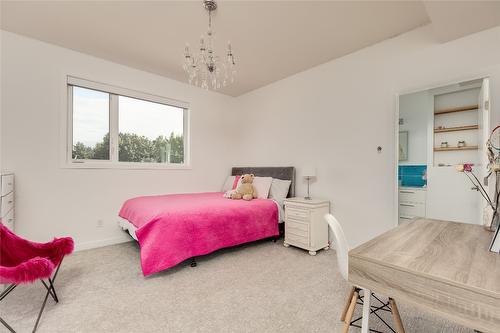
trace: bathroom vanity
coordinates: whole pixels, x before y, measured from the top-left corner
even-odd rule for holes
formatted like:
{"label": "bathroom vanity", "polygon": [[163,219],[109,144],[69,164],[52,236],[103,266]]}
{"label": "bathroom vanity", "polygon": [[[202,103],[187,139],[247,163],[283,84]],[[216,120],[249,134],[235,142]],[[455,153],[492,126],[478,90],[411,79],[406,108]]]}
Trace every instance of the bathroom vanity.
{"label": "bathroom vanity", "polygon": [[426,217],[426,188],[418,187],[399,187],[398,199],[399,205],[399,224],[421,217]]}

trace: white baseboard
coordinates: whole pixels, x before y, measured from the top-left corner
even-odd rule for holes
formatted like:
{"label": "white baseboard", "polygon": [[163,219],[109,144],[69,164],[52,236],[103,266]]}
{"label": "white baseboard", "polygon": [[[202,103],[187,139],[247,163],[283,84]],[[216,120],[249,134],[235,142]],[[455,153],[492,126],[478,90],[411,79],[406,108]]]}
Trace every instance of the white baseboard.
{"label": "white baseboard", "polygon": [[75,244],[75,252],[85,250],[102,247],[117,244],[133,241],[133,239],[126,234],[122,236],[100,240],[85,242]]}

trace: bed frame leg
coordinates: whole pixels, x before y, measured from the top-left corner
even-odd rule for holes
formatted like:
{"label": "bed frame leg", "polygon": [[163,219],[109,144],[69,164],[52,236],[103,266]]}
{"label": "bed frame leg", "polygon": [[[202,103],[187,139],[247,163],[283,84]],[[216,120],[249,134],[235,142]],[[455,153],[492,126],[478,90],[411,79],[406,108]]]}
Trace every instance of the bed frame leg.
{"label": "bed frame leg", "polygon": [[284,237],[284,223],[280,223],[279,226],[279,236],[278,234],[277,238]]}
{"label": "bed frame leg", "polygon": [[196,267],[197,265],[196,258],[194,257],[191,258],[191,262],[190,266],[192,267]]}

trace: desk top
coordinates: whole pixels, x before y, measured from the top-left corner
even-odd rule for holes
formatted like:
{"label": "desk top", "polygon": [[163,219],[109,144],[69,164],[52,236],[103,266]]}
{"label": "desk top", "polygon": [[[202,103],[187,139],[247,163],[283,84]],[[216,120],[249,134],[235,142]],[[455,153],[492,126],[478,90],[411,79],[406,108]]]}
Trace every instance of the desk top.
{"label": "desk top", "polygon": [[348,256],[358,258],[395,269],[437,280],[476,292],[485,294],[500,299],[500,254],[494,253],[488,250],[493,234],[485,230],[482,226],[469,224],[427,219],[420,219],[399,226],[369,241],[350,251]]}

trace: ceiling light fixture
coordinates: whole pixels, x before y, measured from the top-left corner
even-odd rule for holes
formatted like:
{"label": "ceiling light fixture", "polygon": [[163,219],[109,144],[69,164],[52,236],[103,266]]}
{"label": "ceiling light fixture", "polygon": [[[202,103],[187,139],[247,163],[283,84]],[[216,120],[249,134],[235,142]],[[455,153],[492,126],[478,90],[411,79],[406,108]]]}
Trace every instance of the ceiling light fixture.
{"label": "ceiling light fixture", "polygon": [[217,3],[213,0],[203,0],[203,6],[208,12],[209,19],[208,24],[208,30],[206,36],[202,35],[200,41],[199,53],[196,57],[190,51],[188,42],[186,43],[184,57],[184,61],[183,68],[186,72],[188,76],[188,83],[206,89],[210,88],[214,90],[224,87],[233,82],[236,73],[235,66],[235,62],[230,41],[227,45],[226,56],[223,61],[215,54],[213,46],[214,42],[214,35],[211,24],[212,18],[212,12],[217,9]]}

